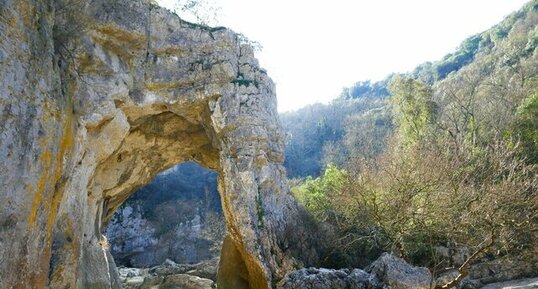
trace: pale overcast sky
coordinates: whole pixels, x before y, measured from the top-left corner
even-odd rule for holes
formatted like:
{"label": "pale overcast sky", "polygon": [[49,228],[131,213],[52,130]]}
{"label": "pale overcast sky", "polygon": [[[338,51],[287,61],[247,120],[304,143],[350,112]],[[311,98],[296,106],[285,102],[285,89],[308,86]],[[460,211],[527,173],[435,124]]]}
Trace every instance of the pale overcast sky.
{"label": "pale overcast sky", "polygon": [[[486,30],[525,4],[526,0],[348,0],[317,1],[311,0],[212,0],[221,10],[218,24],[242,33],[263,44],[263,50],[257,54],[261,64],[276,83],[279,111],[290,111],[315,102],[327,102],[338,96],[344,86],[350,86],[358,80],[378,80],[393,72],[407,72],[422,62],[438,60],[453,50],[467,37]],[[159,0],[160,4],[168,7],[177,0]]]}

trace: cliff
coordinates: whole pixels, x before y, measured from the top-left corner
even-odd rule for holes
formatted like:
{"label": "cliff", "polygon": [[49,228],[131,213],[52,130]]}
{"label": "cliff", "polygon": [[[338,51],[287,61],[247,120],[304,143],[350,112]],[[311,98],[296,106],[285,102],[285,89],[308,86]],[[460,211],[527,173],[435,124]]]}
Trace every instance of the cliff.
{"label": "cliff", "polygon": [[283,139],[278,119],[273,83],[255,59],[251,47],[241,44],[236,34],[227,29],[202,27],[182,21],[175,15],[146,1],[78,0],[0,0],[0,157],[2,164],[0,173],[0,288],[115,288],[119,286],[114,263],[102,237],[103,229],[116,209],[139,187],[149,182],[154,175],[178,163],[193,161],[218,172],[219,189],[228,235],[224,243],[219,288],[229,288],[239,284],[252,288],[269,288],[299,263],[292,256],[314,256],[304,241],[307,235],[299,224],[299,209],[290,195],[283,167]]}

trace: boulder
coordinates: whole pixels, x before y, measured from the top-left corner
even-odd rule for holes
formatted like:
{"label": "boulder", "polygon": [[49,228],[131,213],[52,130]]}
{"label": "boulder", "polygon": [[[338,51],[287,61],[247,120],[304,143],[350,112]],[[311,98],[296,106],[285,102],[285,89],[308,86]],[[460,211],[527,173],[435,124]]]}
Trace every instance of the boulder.
{"label": "boulder", "polygon": [[177,274],[183,274],[196,268],[195,265],[191,264],[178,264],[171,260],[167,259],[161,265],[150,268],[149,271],[150,274],[154,274],[162,276]]}
{"label": "boulder", "polygon": [[147,269],[139,268],[135,268],[119,267],[118,270],[119,275],[121,279],[129,278],[138,276],[142,276],[147,275],[148,271]]}
{"label": "boulder", "polygon": [[215,283],[211,280],[185,274],[176,274],[174,275],[170,275],[165,277],[162,283],[156,288],[161,289],[173,288],[188,289],[211,289],[215,288]]}
{"label": "boulder", "polygon": [[383,253],[376,261],[367,267],[364,271],[360,269],[339,269],[341,270],[318,268],[304,268],[290,273],[285,276],[278,285],[281,289],[360,289],[364,288],[373,289],[429,289],[432,282],[432,276],[430,272],[427,268],[415,267],[409,264],[402,259],[387,253]]}
{"label": "boulder", "polygon": [[525,279],[513,280],[511,281],[495,283],[489,284],[481,288],[484,289],[534,289],[538,288],[538,278],[527,278]]}
{"label": "boulder", "polygon": [[197,264],[195,264],[195,268],[191,270],[186,272],[186,274],[203,278],[210,279],[216,282],[216,278],[219,264],[219,258],[213,258],[213,259],[201,262]]}
{"label": "boulder", "polygon": [[171,288],[177,288],[184,289],[195,288],[202,289],[215,287],[216,273],[219,262],[218,258],[213,259],[194,264],[178,264],[173,261],[168,259],[160,265],[149,269],[131,268],[120,267],[118,269],[122,289],[148,289]]}
{"label": "boulder", "polygon": [[339,269],[341,270],[318,268],[304,268],[288,274],[280,283],[279,287],[283,289],[362,289],[371,288],[369,289],[383,288],[382,284],[373,276],[362,270],[358,269],[348,270],[350,269]]}
{"label": "boulder", "polygon": [[534,277],[538,276],[538,264],[530,260],[506,260],[501,259],[497,260],[478,263],[471,266],[469,275],[470,279],[478,281],[482,284],[486,284],[513,280],[528,277]]}
{"label": "boulder", "polygon": [[157,275],[135,276],[124,279],[122,286],[123,289],[170,289],[174,288],[183,289],[209,289],[216,288],[214,281],[209,279],[199,277],[186,274],[171,274],[173,275],[161,276]]}
{"label": "boulder", "polygon": [[366,271],[377,276],[382,283],[393,289],[429,289],[432,282],[432,276],[430,271],[426,268],[412,266],[400,258],[388,253],[383,253],[379,258],[366,268]]}

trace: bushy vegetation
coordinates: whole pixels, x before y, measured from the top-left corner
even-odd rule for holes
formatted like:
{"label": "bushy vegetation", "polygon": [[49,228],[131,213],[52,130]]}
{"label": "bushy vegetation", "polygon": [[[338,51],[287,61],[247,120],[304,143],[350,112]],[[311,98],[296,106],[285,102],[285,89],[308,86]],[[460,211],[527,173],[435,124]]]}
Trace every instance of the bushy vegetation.
{"label": "bushy vegetation", "polygon": [[[380,251],[392,251],[414,264],[427,266],[435,273],[453,265],[460,274],[446,288],[455,285],[466,276],[470,265],[479,260],[495,258],[519,258],[537,262],[538,202],[538,57],[537,41],[538,29],[538,1],[533,1],[521,10],[491,29],[464,41],[459,49],[438,62],[423,64],[410,74],[390,76],[385,86],[391,97],[380,97],[370,82],[360,82],[343,93],[350,99],[377,100],[379,105],[333,117],[341,127],[333,129],[339,132],[337,138],[319,140],[324,134],[314,133],[316,145],[322,148],[319,165],[332,164],[317,179],[308,178],[292,191],[316,219],[330,228],[331,241],[326,263],[335,266],[360,266],[377,257]],[[469,251],[464,260],[456,261],[442,252],[456,252],[463,249]],[[309,164],[292,157],[295,166]]]}
{"label": "bushy vegetation", "polygon": [[342,189],[347,176],[346,172],[332,165],[328,165],[324,173],[321,177],[314,179],[308,177],[302,184],[297,186],[292,189],[292,193],[298,201],[304,205],[319,221],[326,221],[329,219],[330,207],[330,202],[329,197],[335,194]]}
{"label": "bushy vegetation", "polygon": [[535,93],[524,100],[522,104],[518,108],[516,112],[516,119],[507,133],[510,139],[519,141],[514,145],[514,149],[524,158],[530,163],[538,164],[538,93]]}

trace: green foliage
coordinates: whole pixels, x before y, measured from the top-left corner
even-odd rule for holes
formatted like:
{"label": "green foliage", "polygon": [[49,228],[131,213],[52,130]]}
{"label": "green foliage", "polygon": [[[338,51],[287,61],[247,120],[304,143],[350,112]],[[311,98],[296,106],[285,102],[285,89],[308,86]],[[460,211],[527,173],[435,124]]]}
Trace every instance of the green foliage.
{"label": "green foliage", "polygon": [[[385,150],[387,139],[393,131],[393,122],[391,113],[387,106],[379,109],[373,109],[361,114],[355,114],[348,117],[345,124],[345,135],[343,141],[347,154],[347,160],[336,163],[342,167],[351,159],[358,161],[374,159]],[[330,163],[330,160],[325,161]]]}
{"label": "green foliage", "polygon": [[307,178],[303,184],[292,188],[292,193],[301,204],[320,221],[326,221],[329,215],[329,203],[330,205],[329,197],[336,191],[340,190],[343,186],[346,175],[346,172],[332,165],[328,165],[323,175],[315,179]]}
{"label": "green foliage", "polygon": [[436,246],[451,246],[455,249],[459,246],[482,252],[502,252],[506,254],[527,254],[536,244],[536,240],[527,237],[528,231],[538,230],[538,217],[535,213],[538,209],[538,181],[536,169],[527,165],[508,147],[501,143],[496,143],[483,149],[483,153],[479,155],[470,150],[460,152],[456,155],[448,154],[444,146],[433,145],[411,147],[403,152],[396,141],[390,145],[385,153],[372,162],[356,164],[332,190],[324,189],[321,178],[310,182],[297,196],[304,199],[305,191],[319,197],[309,199],[309,209],[314,215],[323,216],[320,212],[332,212],[334,219],[320,218],[336,227],[337,234],[332,245],[347,250],[348,254],[355,254],[372,259],[376,257],[373,253],[385,250],[398,254],[414,264],[428,266],[434,270],[449,266],[460,266],[441,259],[435,250]]}
{"label": "green foliage", "polygon": [[389,96],[389,92],[387,87],[389,82],[392,77],[392,75],[383,80],[373,83],[369,80],[356,82],[353,86],[348,88],[344,88],[339,98],[346,99],[350,99],[367,98],[365,97],[374,98],[384,98]]}
{"label": "green foliage", "polygon": [[471,62],[474,58],[480,46],[481,41],[483,40],[481,35],[475,35],[465,40],[457,51],[453,54],[449,54],[443,58],[443,60],[435,64],[434,69],[435,69],[436,79],[440,80],[446,78],[446,76],[452,72],[457,71],[467,64]]}
{"label": "green foliage", "polygon": [[415,68],[411,74],[411,77],[428,85],[432,85],[435,81],[436,79],[436,75],[434,72],[434,67],[433,69],[434,64],[431,62],[427,62],[419,65]]}
{"label": "green foliage", "polygon": [[393,107],[394,121],[398,128],[399,134],[402,139],[404,144],[409,145],[413,145],[421,139],[425,137],[429,124],[435,120],[437,107],[432,100],[432,92],[431,88],[420,82],[410,78],[404,78],[398,77],[393,80],[390,85],[390,90],[392,95],[391,102]]}
{"label": "green foliage", "polygon": [[522,156],[526,158],[528,162],[538,164],[538,93],[535,93],[524,101],[517,111],[517,118],[509,133],[513,140],[519,143],[516,149],[517,149]]}

